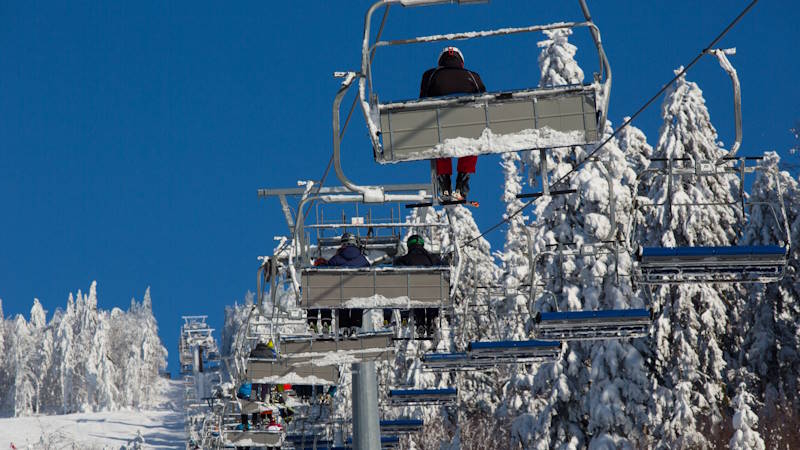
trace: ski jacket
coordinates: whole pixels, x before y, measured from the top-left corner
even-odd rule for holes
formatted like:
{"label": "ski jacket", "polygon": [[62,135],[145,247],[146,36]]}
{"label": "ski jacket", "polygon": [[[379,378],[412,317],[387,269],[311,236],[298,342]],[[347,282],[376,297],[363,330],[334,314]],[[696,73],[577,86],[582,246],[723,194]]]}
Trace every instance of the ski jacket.
{"label": "ski jacket", "polygon": [[353,245],[347,244],[339,248],[335,255],[328,260],[326,266],[334,266],[353,267],[357,268],[362,267],[369,267],[369,262],[361,252],[359,248]]}
{"label": "ski jacket", "polygon": [[440,266],[444,264],[440,257],[437,255],[429,253],[422,245],[413,245],[409,247],[407,254],[394,260],[394,265],[401,266]]}
{"label": "ski jacket", "polygon": [[420,89],[420,98],[441,96],[453,94],[485,93],[486,89],[479,75],[475,72],[465,69],[461,60],[457,55],[453,56],[444,55],[440,58],[438,67],[430,69],[423,74]]}

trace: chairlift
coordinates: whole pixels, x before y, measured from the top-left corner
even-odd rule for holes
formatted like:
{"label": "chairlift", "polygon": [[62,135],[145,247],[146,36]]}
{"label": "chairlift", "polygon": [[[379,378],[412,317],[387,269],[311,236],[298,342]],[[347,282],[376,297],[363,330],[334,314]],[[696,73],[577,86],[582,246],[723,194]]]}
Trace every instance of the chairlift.
{"label": "chairlift", "polygon": [[[362,47],[361,70],[358,74],[360,101],[370,134],[376,161],[380,163],[391,163],[449,157],[592,144],[597,142],[601,134],[599,124],[605,123],[611,84],[611,69],[601,42],[599,30],[592,20],[585,0],[579,0],[585,21],[447,34],[395,40],[371,42],[372,15],[381,7],[397,4],[404,6],[423,6],[455,2],[436,0],[381,0],[372,5],[367,12]],[[600,59],[601,73],[596,75],[594,84],[570,85],[390,102],[381,102],[373,84],[372,73],[372,54],[380,47],[502,36],[558,29],[589,28]],[[455,138],[485,140],[487,145],[477,145],[468,150],[455,148],[447,142]],[[460,0],[459,4],[476,2]]]}
{"label": "chairlift", "polygon": [[567,341],[642,337],[647,335],[652,321],[651,312],[646,309],[622,309],[618,310],[578,311],[550,312],[539,312],[535,317],[535,335],[542,339],[555,339]]}
{"label": "chairlift", "polygon": [[457,400],[457,388],[442,388],[440,389],[394,389],[390,390],[388,396],[390,406],[428,405],[449,405],[454,404]]}
{"label": "chairlift", "polygon": [[[617,239],[616,200],[609,163],[603,162],[598,165],[603,171],[608,186],[610,233],[598,242],[580,245],[566,244],[557,244],[537,253],[534,248],[532,235],[529,229],[525,226],[530,272],[530,311],[535,323],[534,336],[539,339],[569,341],[641,337],[647,334],[652,320],[650,312],[646,309],[623,309],[588,311],[543,312],[535,310],[534,305],[538,297],[539,284],[536,267],[542,257],[552,257],[561,265],[568,257],[589,258],[598,258],[604,255],[614,255],[617,262],[624,243]],[[619,283],[620,276],[619,269],[615,263],[613,267],[615,283]],[[554,293],[545,291],[553,300],[553,307],[557,308],[557,302]],[[546,178],[542,185],[547,186]]]}
{"label": "chairlift", "polygon": [[469,364],[469,358],[466,352],[446,353],[436,352],[423,354],[422,359],[423,366],[428,370],[435,371],[469,370],[474,369]]}
{"label": "chairlift", "polygon": [[[635,208],[640,211],[646,208],[665,208],[671,217],[673,207],[702,208],[710,206],[723,206],[739,208],[744,218],[753,207],[765,207],[785,236],[783,240],[770,245],[690,246],[681,246],[669,248],[639,245],[632,241],[630,246],[636,250],[636,281],[645,285],[657,285],[687,283],[736,283],[773,282],[782,279],[786,271],[791,240],[780,181],[777,170],[758,164],[749,165],[747,163],[761,161],[762,157],[739,157],[735,156],[741,144],[742,135],[740,90],[738,76],[726,55],[733,54],[733,50],[714,50],[707,52],[716,56],[721,66],[729,75],[733,84],[736,139],[727,155],[715,161],[696,161],[690,158],[654,158],[650,161],[665,165],[660,168],[648,168],[639,175],[634,194]],[[701,203],[674,203],[673,198],[673,184],[684,177],[697,179],[717,177],[721,175],[736,175],[739,179],[739,199],[733,202],[717,200]],[[777,198],[771,202],[750,202],[744,191],[747,175],[760,172],[772,177],[777,187]],[[667,198],[665,202],[656,204],[645,204],[639,201],[638,190],[643,179],[661,176],[667,179]],[[629,237],[636,239],[635,222],[632,215]]]}
{"label": "chairlift", "polygon": [[505,340],[501,341],[487,341],[469,342],[467,350],[470,360],[475,361],[482,361],[498,363],[523,363],[546,360],[555,360],[560,356],[561,350],[561,343],[557,341],[531,340],[522,341],[510,340]]}

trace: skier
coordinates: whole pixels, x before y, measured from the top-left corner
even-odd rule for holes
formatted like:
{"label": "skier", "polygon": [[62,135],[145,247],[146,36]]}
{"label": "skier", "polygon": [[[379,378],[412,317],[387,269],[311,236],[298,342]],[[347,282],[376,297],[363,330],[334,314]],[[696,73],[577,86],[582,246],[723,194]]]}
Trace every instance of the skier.
{"label": "skier", "polygon": [[[441,258],[437,255],[429,253],[424,247],[424,240],[421,236],[414,234],[407,239],[407,253],[403,256],[395,260],[394,264],[398,266],[439,266],[444,264]],[[414,320],[417,325],[417,334],[420,336],[432,337],[434,332],[434,326],[435,320],[438,315],[439,310],[435,308],[415,308],[413,311]],[[403,314],[401,312],[401,319]]]}
{"label": "skier", "polygon": [[420,235],[414,234],[407,239],[407,253],[394,261],[394,265],[399,266],[439,266],[444,264],[442,260],[438,255],[432,254],[424,248],[424,240]]}
{"label": "skier", "polygon": [[[486,92],[486,89],[480,77],[477,73],[464,68],[464,56],[458,48],[450,46],[444,48],[439,56],[437,67],[430,69],[423,74],[420,89],[420,98],[441,96],[453,94],[465,94]],[[450,195],[452,167],[450,158],[439,158],[436,162],[436,170],[440,191],[443,198],[451,198],[457,201],[464,200],[469,190],[469,182],[470,174],[474,173],[477,161],[477,155],[459,157],[457,167],[458,173],[454,192]]]}
{"label": "skier", "polygon": [[260,341],[250,353],[249,356],[251,358],[264,359],[277,359],[277,354],[274,345],[271,339],[266,344]]}
{"label": "skier", "polygon": [[333,257],[326,261],[317,261],[316,265],[327,266],[338,266],[358,268],[371,266],[369,262],[358,247],[358,241],[357,237],[350,233],[345,232],[340,239],[341,246]]}

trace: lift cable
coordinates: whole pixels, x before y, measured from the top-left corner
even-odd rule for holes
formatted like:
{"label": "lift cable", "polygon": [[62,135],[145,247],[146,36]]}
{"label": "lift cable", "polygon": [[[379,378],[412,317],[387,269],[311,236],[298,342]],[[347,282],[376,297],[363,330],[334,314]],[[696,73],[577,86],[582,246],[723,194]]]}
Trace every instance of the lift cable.
{"label": "lift cable", "polygon": [[[579,162],[568,172],[555,181],[550,188],[552,190],[560,184],[561,184],[572,174],[583,165],[591,160],[596,159],[596,154],[621,131],[629,125],[673,84],[684,75],[705,55],[716,46],[719,41],[755,6],[758,0],[753,0],[717,36],[676,75],[666,84],[642,106],[601,143],[585,158]],[[508,222],[534,203],[537,199],[532,199],[501,221],[493,225],[479,235],[470,239],[463,244],[462,248],[467,246],[490,233],[504,224]]]}

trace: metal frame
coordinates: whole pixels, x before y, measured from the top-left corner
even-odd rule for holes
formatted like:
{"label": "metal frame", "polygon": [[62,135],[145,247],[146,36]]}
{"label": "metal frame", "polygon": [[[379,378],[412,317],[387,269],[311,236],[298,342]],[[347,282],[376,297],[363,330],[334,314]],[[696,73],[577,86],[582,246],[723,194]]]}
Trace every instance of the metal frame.
{"label": "metal frame", "polygon": [[[581,27],[588,27],[598,53],[601,73],[595,75],[596,80],[601,86],[598,123],[598,130],[605,123],[610,95],[612,76],[610,65],[602,45],[599,28],[593,23],[586,0],[578,0],[585,19],[585,22],[569,22],[513,28],[505,28],[475,32],[453,33],[445,35],[424,36],[407,39],[371,42],[371,31],[372,17],[379,8],[399,4],[403,6],[423,6],[455,2],[436,0],[381,0],[371,5],[366,14],[362,46],[361,71],[357,74],[351,72],[345,75],[348,87],[355,77],[359,77],[359,94],[361,107],[368,127],[376,159],[383,150],[380,140],[381,131],[376,121],[380,111],[392,104],[380,104],[377,95],[373,90],[372,71],[372,60],[375,50],[380,47],[446,41],[452,41],[535,32],[552,29],[571,29]],[[477,103],[495,98],[491,93],[470,98],[450,100],[442,99],[415,101],[413,107],[428,108],[448,102],[456,102]],[[459,4],[476,2],[458,1]],[[605,80],[600,81],[605,75]]]}

